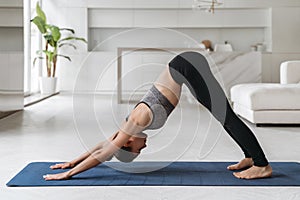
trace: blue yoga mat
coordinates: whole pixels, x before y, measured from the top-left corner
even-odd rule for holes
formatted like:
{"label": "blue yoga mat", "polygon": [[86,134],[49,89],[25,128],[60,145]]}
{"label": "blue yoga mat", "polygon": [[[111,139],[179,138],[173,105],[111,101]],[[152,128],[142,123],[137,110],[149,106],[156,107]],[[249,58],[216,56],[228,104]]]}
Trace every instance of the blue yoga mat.
{"label": "blue yoga mat", "polygon": [[[174,162],[164,168],[152,172],[142,173],[129,173],[116,170],[103,164],[75,176],[68,180],[54,181],[46,181],[41,177],[45,174],[59,173],[67,170],[52,170],[48,167],[56,163],[50,162],[35,162],[29,164],[7,183],[7,186],[18,186],[22,187],[27,186],[300,186],[300,163],[290,162],[275,162],[271,163],[273,170],[273,176],[269,178],[249,180],[238,179],[233,176],[231,171],[227,170],[226,167],[233,163],[225,162]],[[135,162],[126,166],[135,169],[149,169],[154,168],[160,165],[163,166],[163,162]],[[126,167],[124,164],[115,162],[108,162],[113,166],[117,167],[122,165]]]}

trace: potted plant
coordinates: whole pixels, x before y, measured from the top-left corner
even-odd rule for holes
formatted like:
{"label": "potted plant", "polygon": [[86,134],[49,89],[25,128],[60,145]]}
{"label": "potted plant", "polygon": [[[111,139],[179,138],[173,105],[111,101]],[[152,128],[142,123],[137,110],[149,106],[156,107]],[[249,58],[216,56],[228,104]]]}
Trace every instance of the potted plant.
{"label": "potted plant", "polygon": [[[69,41],[76,40],[81,41],[87,43],[87,41],[83,38],[75,37],[75,30],[68,28],[61,28],[57,26],[47,23],[46,15],[45,14],[37,2],[36,7],[36,12],[37,16],[34,17],[31,21],[36,25],[43,37],[45,41],[45,49],[37,51],[37,56],[33,62],[34,65],[37,59],[45,59],[46,68],[47,76],[45,77],[40,77],[40,88],[42,94],[52,94],[56,92],[56,88],[57,80],[56,73],[57,61],[58,57],[62,57],[71,61],[70,57],[65,55],[59,54],[59,49],[64,46],[70,46],[76,49],[76,46]],[[68,32],[68,35],[66,37],[62,37],[62,32]]]}

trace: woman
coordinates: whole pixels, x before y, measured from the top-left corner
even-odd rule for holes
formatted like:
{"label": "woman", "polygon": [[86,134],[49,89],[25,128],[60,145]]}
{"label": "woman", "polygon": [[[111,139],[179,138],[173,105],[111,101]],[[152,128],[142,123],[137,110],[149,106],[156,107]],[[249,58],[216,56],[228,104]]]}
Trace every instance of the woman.
{"label": "woman", "polygon": [[233,111],[221,87],[212,74],[208,63],[205,57],[199,53],[195,52],[185,52],[176,56],[162,73],[153,86],[143,98],[136,106],[121,126],[120,130],[108,139],[108,141],[100,142],[95,148],[76,159],[70,162],[55,165],[51,166],[52,169],[65,168],[72,168],[68,171],[63,173],[43,175],[45,180],[54,180],[67,179],[81,172],[96,166],[101,163],[111,159],[113,155],[122,162],[131,162],[135,157],[139,155],[142,149],[146,147],[146,142],[147,136],[142,131],[148,129],[156,129],[163,126],[169,115],[178,103],[181,92],[182,84],[186,84],[199,103],[203,104],[222,125],[228,133],[241,148],[245,154],[245,158],[235,165],[228,166],[229,170],[247,169],[243,171],[233,173],[236,178],[250,179],[270,177],[272,173],[272,169],[267,160],[257,140],[251,131],[237,116]]}

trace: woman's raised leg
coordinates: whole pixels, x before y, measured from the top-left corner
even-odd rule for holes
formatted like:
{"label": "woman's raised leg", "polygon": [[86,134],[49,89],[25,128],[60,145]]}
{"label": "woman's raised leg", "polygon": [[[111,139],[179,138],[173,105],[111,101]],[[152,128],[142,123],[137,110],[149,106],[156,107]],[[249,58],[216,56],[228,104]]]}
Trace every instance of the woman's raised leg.
{"label": "woman's raised leg", "polygon": [[223,90],[213,75],[206,59],[202,54],[195,52],[186,52],[176,56],[169,64],[169,70],[172,77],[178,85],[186,84],[195,98],[209,110],[213,115],[223,126],[228,133],[241,148],[245,154],[245,158],[252,158],[255,165],[248,170],[234,174],[239,178],[258,178],[270,176],[272,171],[264,154],[264,153],[252,131],[241,121],[233,111]]}

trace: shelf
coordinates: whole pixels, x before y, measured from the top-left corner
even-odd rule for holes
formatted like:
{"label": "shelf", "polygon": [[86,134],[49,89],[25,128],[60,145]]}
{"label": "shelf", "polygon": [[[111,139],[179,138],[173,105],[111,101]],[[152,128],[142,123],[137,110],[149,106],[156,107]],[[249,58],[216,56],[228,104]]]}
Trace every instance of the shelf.
{"label": "shelf", "polygon": [[259,43],[266,41],[264,28],[220,28],[222,29],[214,28],[191,28],[158,29],[152,29],[142,28],[138,29],[130,28],[89,28],[88,48],[90,52],[93,48],[96,51],[108,51],[113,50],[121,46],[128,47],[133,46],[150,47],[148,46],[161,47],[181,47],[185,48],[198,46],[201,41],[207,39],[212,41],[213,46],[217,43],[224,43],[226,40],[230,42],[235,50],[244,51],[250,50],[250,46]]}
{"label": "shelf", "polygon": [[198,26],[200,27],[192,26],[167,26],[161,27],[153,26],[145,27],[135,26],[137,27],[129,26],[89,26],[89,29],[124,29],[133,28],[131,29],[138,28],[158,28],[175,29],[241,29],[258,28],[271,28],[267,26],[259,26],[255,25],[251,26],[244,26],[238,25],[236,26]]}
{"label": "shelf", "polygon": [[1,0],[0,3],[0,8],[18,8],[23,7],[23,0]]}
{"label": "shelf", "polygon": [[124,27],[128,28],[145,27],[170,27],[183,28],[187,27],[206,28],[212,28],[245,27],[262,27],[262,28],[271,26],[270,9],[244,9],[240,10],[236,9],[225,9],[213,14],[204,12],[185,9],[106,9],[88,8],[88,28],[98,28],[102,27],[117,28]]}
{"label": "shelf", "polygon": [[23,28],[21,27],[0,27],[0,53],[5,52],[11,52],[22,51],[23,49],[24,42],[23,39]]}
{"label": "shelf", "polygon": [[11,51],[13,52],[0,52],[1,67],[0,68],[1,73],[0,74],[0,90],[5,91],[18,91],[23,90],[22,86],[23,74],[23,56],[24,56],[23,52],[15,52]]}
{"label": "shelf", "polygon": [[0,27],[23,27],[23,9],[21,8],[1,8],[0,6]]}

